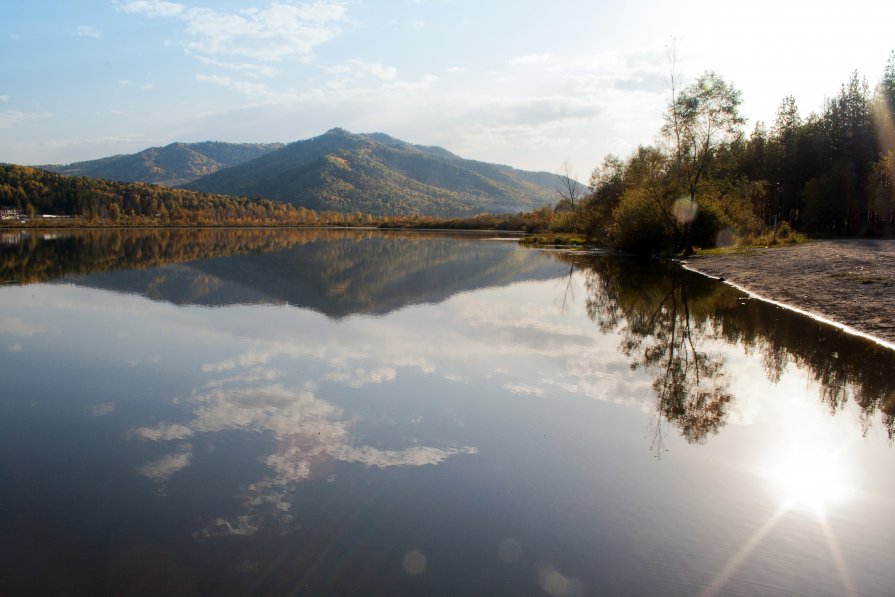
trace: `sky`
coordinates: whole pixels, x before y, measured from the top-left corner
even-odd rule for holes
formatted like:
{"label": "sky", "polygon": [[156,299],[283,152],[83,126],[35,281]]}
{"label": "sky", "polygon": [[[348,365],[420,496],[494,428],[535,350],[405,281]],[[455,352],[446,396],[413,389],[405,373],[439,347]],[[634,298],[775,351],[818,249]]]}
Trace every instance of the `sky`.
{"label": "sky", "polygon": [[625,157],[640,144],[654,142],[667,101],[668,45],[674,39],[678,74],[685,83],[712,69],[742,90],[747,132],[757,120],[771,122],[782,97],[793,94],[803,115],[820,109],[856,69],[875,86],[894,47],[895,2],[867,0],[845,2],[786,0],[577,1],[487,0],[179,0],[2,0],[0,14],[0,161],[24,164],[67,163],[135,151],[176,141],[289,142],[316,136],[335,126],[358,132],[383,132],[413,143],[442,146],[462,156],[532,170],[570,173],[584,181],[609,152]]}

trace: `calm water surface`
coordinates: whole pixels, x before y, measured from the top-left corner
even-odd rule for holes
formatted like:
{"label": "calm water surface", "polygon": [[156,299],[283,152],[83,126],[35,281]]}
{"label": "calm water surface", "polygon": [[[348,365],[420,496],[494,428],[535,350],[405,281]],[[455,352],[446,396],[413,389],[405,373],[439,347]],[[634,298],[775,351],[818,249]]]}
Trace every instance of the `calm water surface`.
{"label": "calm water surface", "polygon": [[479,236],[333,231],[207,230],[0,236],[0,480],[0,594],[603,595],[891,595],[895,573],[895,455],[895,354],[873,344],[746,297],[737,291],[672,266],[603,256],[536,251]]}

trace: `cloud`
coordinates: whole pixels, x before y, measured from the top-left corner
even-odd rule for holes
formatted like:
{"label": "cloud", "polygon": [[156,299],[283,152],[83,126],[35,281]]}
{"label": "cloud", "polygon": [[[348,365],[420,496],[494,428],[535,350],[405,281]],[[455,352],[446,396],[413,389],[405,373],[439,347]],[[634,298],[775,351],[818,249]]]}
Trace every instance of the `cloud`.
{"label": "cloud", "polygon": [[641,91],[651,93],[661,94],[667,92],[667,83],[666,76],[660,73],[645,71],[646,72],[632,73],[629,77],[617,79],[614,84],[617,89],[628,91]]}
{"label": "cloud", "polygon": [[[145,91],[153,90],[155,86],[151,83],[146,82],[139,85],[138,89]],[[120,87],[132,87],[134,84],[131,80],[122,79],[117,82]]]}
{"label": "cloud", "polygon": [[7,95],[0,95],[0,102],[1,102],[5,103],[9,101],[9,96]]}
{"label": "cloud", "polygon": [[98,39],[102,37],[101,31],[94,27],[90,26],[81,25],[76,28],[74,35],[78,37],[86,37],[96,39]]}
{"label": "cloud", "polygon": [[204,56],[195,56],[203,64],[240,72],[244,72],[247,76],[254,77],[264,77],[269,78],[282,74],[281,70],[269,65],[260,65],[247,62],[235,63],[218,60]]}
{"label": "cloud", "polygon": [[[274,450],[264,459],[271,474],[248,486],[242,500],[246,511],[231,518],[218,517],[194,534],[199,539],[228,535],[251,535],[258,531],[266,520],[273,520],[282,526],[292,521],[291,508],[298,485],[319,473],[328,474],[333,462],[357,463],[367,467],[384,468],[436,465],[455,455],[478,453],[474,447],[437,447],[413,445],[403,449],[385,449],[359,444],[349,429],[354,420],[345,420],[342,409],[316,397],[310,389],[292,390],[278,383],[251,385],[252,380],[265,377],[265,370],[249,364],[249,371],[210,380],[202,390],[195,391],[190,399],[192,411],[185,422],[166,423],[135,429],[131,436],[152,442],[177,441],[202,434],[233,430],[269,434],[274,440]],[[174,474],[190,465],[193,453],[188,446],[175,453],[159,458],[138,468],[140,474],[158,483],[164,483]],[[359,374],[366,382],[377,383],[395,377],[394,369],[383,368]],[[209,367],[206,372],[230,371],[231,367]],[[234,363],[232,369],[241,369]]]}
{"label": "cloud", "polygon": [[368,77],[385,81],[391,81],[397,78],[397,70],[395,67],[387,66],[377,63],[370,63],[362,60],[354,59],[341,64],[322,69],[324,73],[343,77],[360,78]]}
{"label": "cloud", "polygon": [[179,452],[167,455],[151,461],[137,468],[137,472],[141,475],[149,479],[158,483],[163,483],[170,479],[171,476],[189,466],[192,458],[192,453],[191,449],[187,448]]}
{"label": "cloud", "polygon": [[195,76],[197,81],[210,83],[229,88],[243,95],[253,99],[267,100],[270,101],[283,96],[268,86],[262,83],[235,79],[229,76],[199,74]]}
{"label": "cloud", "polygon": [[183,13],[186,7],[184,5],[160,0],[132,0],[118,5],[117,9],[123,12],[133,14],[140,14],[151,17],[172,17],[177,16]]}
{"label": "cloud", "polygon": [[8,110],[4,111],[0,111],[0,129],[8,129],[30,121],[44,119],[52,117],[52,113],[28,113],[15,110]]}
{"label": "cloud", "polygon": [[366,369],[360,368],[350,371],[335,371],[326,375],[327,379],[334,381],[345,383],[352,388],[359,388],[369,384],[381,384],[384,382],[395,382],[397,375],[395,369],[391,367],[383,367],[367,371]]}
{"label": "cloud", "polygon": [[341,2],[321,1],[296,5],[273,2],[264,9],[248,9],[236,12],[224,12],[209,8],[189,8],[181,4],[146,0],[139,0],[119,4],[119,11],[156,18],[176,18],[184,24],[184,31],[188,37],[185,46],[189,52],[201,57],[239,56],[266,61],[278,61],[286,59],[308,60],[315,47],[336,37],[341,32],[337,25],[345,20],[347,10]]}
{"label": "cloud", "polygon": [[169,424],[163,423],[153,427],[141,427],[134,430],[133,434],[145,440],[154,441],[181,440],[191,436],[195,433],[190,427],[179,424]]}
{"label": "cloud", "polygon": [[89,408],[92,415],[96,417],[103,416],[107,415],[111,413],[115,410],[115,404],[111,402],[106,402],[93,405]]}
{"label": "cloud", "polygon": [[32,337],[45,331],[44,329],[34,324],[18,318],[2,318],[0,321],[0,334],[5,334],[20,337]]}
{"label": "cloud", "polygon": [[334,456],[340,461],[361,463],[366,466],[380,468],[437,465],[451,456],[459,454],[477,454],[478,450],[472,447],[441,449],[423,446],[413,447],[398,451],[394,450],[383,450],[365,446],[360,447],[343,445],[334,451]]}
{"label": "cloud", "polygon": [[532,386],[526,384],[518,383],[506,383],[503,387],[513,393],[531,395],[541,397],[544,395],[544,388]]}
{"label": "cloud", "polygon": [[528,54],[526,55],[519,56],[509,60],[509,64],[514,65],[542,65],[548,63],[552,57],[550,54]]}

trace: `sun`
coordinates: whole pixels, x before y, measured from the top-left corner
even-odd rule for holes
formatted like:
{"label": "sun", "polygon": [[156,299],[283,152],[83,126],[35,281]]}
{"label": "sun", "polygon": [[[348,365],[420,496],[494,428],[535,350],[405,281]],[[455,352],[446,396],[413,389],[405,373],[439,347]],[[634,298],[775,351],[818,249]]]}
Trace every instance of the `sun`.
{"label": "sun", "polygon": [[833,450],[821,444],[798,443],[793,445],[772,464],[766,468],[766,475],[774,492],[779,495],[781,506],[788,510],[795,509],[823,514],[827,509],[846,500],[851,493],[848,475],[841,457],[842,449]]}

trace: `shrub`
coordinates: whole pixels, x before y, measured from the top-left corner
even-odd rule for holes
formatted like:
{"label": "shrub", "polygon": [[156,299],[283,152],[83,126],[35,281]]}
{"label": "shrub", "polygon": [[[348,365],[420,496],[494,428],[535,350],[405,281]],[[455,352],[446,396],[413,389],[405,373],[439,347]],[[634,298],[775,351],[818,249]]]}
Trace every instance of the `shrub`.
{"label": "shrub", "polygon": [[555,233],[576,233],[581,232],[581,220],[577,211],[567,210],[555,212],[553,219],[550,223],[549,230]]}
{"label": "shrub", "polygon": [[723,228],[731,227],[731,223],[728,217],[716,203],[711,202],[700,206],[695,219],[691,226],[691,238],[694,246],[706,248],[715,246],[719,233]]}
{"label": "shrub", "polygon": [[613,213],[613,221],[609,233],[612,246],[621,251],[644,254],[667,252],[674,248],[674,232],[659,208],[641,193],[635,191],[626,193]]}

